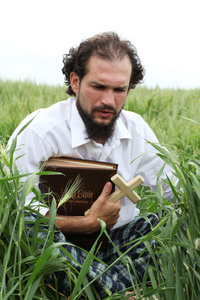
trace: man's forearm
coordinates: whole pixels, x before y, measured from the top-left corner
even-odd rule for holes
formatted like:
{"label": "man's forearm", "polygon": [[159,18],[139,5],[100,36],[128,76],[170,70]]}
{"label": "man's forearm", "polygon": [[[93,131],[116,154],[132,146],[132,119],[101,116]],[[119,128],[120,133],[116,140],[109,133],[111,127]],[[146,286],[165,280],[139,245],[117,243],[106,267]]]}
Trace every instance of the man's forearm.
{"label": "man's forearm", "polygon": [[[90,215],[90,217],[80,216],[71,216],[57,215],[57,220],[56,218],[55,226],[65,234],[81,233],[88,234],[89,234],[96,231],[100,229],[100,224],[95,214],[92,219]],[[47,212],[46,217],[49,217],[49,215]]]}

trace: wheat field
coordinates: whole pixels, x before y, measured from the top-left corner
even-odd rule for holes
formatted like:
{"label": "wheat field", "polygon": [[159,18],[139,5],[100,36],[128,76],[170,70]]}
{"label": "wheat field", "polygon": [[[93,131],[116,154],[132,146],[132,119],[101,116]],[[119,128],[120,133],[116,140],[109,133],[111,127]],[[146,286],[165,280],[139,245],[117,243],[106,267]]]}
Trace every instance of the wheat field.
{"label": "wheat field", "polygon": [[[149,213],[157,213],[159,217],[159,223],[146,237],[142,237],[136,243],[144,243],[153,260],[154,265],[148,267],[142,282],[133,283],[132,289],[137,299],[146,299],[153,300],[155,294],[158,300],[195,300],[200,299],[200,134],[200,122],[199,118],[200,108],[200,89],[190,90],[180,90],[139,87],[135,90],[131,91],[124,108],[140,114],[147,122],[156,134],[161,144],[166,146],[169,151],[157,145],[153,145],[160,153],[164,161],[172,166],[175,174],[179,180],[179,185],[174,188],[169,180],[168,184],[173,188],[174,200],[169,203],[162,195],[162,191],[158,185],[155,193],[141,186],[138,191],[143,201],[138,204],[141,210],[141,215],[145,216]],[[27,221],[26,215],[34,210],[30,207],[24,207],[25,197],[31,189],[35,195],[35,199],[42,198],[40,191],[34,185],[34,175],[28,177],[24,183],[20,181],[24,174],[19,174],[12,159],[15,148],[15,140],[8,154],[6,150],[6,144],[10,136],[16,127],[26,115],[39,108],[46,107],[56,102],[67,98],[64,86],[57,86],[37,85],[33,82],[7,81],[0,80],[0,104],[1,108],[0,129],[0,300],[63,299],[87,299],[91,300],[100,299],[92,282],[88,282],[86,274],[95,255],[95,244],[88,255],[80,272],[76,271],[67,260],[69,254],[65,251],[60,243],[53,243],[54,232],[53,227],[56,215],[56,209],[54,201],[50,209],[50,216],[49,220],[43,217]],[[56,273],[62,271],[66,272],[70,282],[74,284],[70,295],[64,295],[57,289],[58,283]],[[126,299],[124,291],[112,295],[108,290],[108,296],[103,300]],[[46,225],[46,234],[43,238],[39,237],[41,223]],[[33,226],[34,233],[31,238],[27,232],[27,226]],[[149,241],[153,238],[156,242],[156,247],[151,249]],[[64,257],[57,249],[64,251]],[[123,254],[119,254],[119,259],[123,259]],[[102,232],[106,230],[102,223]]]}

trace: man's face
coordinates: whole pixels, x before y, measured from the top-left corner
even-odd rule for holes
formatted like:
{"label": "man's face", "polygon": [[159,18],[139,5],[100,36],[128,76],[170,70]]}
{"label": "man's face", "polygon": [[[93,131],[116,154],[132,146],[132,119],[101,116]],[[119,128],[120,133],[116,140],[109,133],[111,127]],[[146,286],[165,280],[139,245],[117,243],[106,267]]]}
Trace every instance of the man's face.
{"label": "man's face", "polygon": [[113,123],[116,119],[124,105],[129,89],[129,84],[132,70],[130,61],[128,56],[121,60],[117,60],[112,61],[101,58],[99,56],[93,55],[90,59],[87,66],[87,73],[80,82],[79,78],[76,73],[71,72],[71,84],[72,88],[76,94],[76,101],[78,110],[83,112],[83,114],[80,113],[84,122],[84,116],[87,115],[94,124],[105,127]]}

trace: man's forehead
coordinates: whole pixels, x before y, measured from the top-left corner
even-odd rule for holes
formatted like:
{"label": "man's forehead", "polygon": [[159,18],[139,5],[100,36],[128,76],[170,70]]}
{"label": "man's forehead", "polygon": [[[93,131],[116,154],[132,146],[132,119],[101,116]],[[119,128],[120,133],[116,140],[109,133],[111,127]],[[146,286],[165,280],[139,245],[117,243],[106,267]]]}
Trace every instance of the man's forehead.
{"label": "man's forehead", "polygon": [[106,84],[112,84],[116,85],[123,86],[129,85],[132,71],[132,68],[131,63],[129,57],[127,56],[122,59],[114,59],[112,60],[106,59],[96,55],[92,55],[88,63],[87,69],[85,74],[88,80],[96,82],[103,85],[106,81]]}
{"label": "man's forehead", "polygon": [[131,62],[129,57],[127,55],[122,58],[113,57],[113,59],[110,59],[106,57],[101,56],[95,53],[93,54],[92,54],[87,63],[86,69],[88,70],[86,71],[91,71],[91,68],[93,68],[98,64],[107,63],[111,63],[115,64],[122,63],[124,66],[124,62],[128,67],[128,65],[131,66]]}

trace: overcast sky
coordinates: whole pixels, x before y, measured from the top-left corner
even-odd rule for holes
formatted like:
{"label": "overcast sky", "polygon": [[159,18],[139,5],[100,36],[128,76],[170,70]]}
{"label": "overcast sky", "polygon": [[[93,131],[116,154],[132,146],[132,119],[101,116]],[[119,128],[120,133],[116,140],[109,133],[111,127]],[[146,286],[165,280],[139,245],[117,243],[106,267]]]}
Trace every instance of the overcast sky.
{"label": "overcast sky", "polygon": [[71,46],[76,46],[84,39],[104,31],[115,31],[122,37],[131,41],[136,47],[142,62],[146,70],[144,85],[150,87],[158,85],[162,88],[200,88],[200,0],[102,0],[98,1],[92,0],[56,0],[5,0],[0,3],[0,79],[30,79],[38,83],[57,84],[63,84],[64,80],[61,70],[63,54],[67,53]]}

